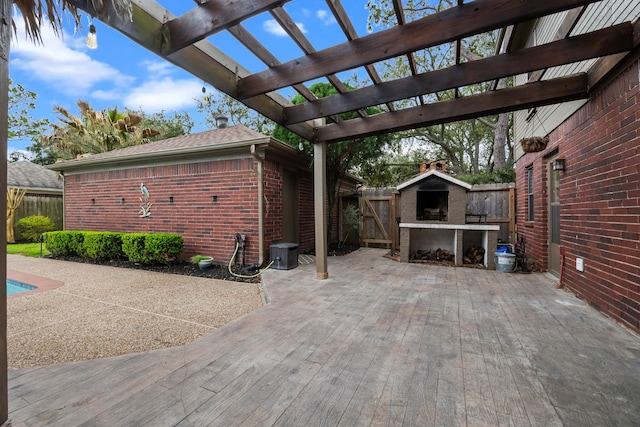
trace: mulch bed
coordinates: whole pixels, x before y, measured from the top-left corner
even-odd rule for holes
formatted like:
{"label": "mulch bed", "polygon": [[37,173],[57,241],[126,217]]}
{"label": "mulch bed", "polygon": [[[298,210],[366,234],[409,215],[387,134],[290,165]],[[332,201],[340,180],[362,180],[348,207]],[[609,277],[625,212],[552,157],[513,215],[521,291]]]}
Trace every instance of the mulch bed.
{"label": "mulch bed", "polygon": [[[206,270],[200,270],[198,266],[186,261],[178,261],[168,264],[144,264],[131,262],[126,259],[110,260],[97,260],[85,258],[77,256],[58,256],[48,255],[49,258],[67,261],[122,268],[127,268],[150,271],[168,274],[174,274],[223,280],[252,283],[260,283],[260,276],[248,278],[235,276],[229,272],[228,264],[214,264],[214,266]],[[328,256],[338,256],[345,255],[359,248],[357,246],[347,245],[338,246],[334,245],[329,247]],[[237,274],[243,276],[255,276],[259,271],[237,265],[239,266],[232,266],[232,271]]]}

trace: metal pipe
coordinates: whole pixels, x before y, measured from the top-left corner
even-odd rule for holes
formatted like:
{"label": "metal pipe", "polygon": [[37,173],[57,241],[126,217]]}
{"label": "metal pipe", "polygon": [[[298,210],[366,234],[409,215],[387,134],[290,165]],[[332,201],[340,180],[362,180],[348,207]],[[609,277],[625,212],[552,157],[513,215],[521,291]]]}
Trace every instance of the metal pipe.
{"label": "metal pipe", "polygon": [[258,224],[259,244],[258,242],[259,250],[259,259],[258,263],[261,267],[264,263],[264,210],[263,206],[264,202],[263,168],[263,158],[257,153],[255,144],[252,144],[250,148],[251,155],[254,157],[257,162],[258,172]]}

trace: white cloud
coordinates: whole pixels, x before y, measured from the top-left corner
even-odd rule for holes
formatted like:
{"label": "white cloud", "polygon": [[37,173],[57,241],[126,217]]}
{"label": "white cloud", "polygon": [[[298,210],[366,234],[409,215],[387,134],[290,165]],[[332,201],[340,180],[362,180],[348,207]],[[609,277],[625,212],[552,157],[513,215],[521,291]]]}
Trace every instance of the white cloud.
{"label": "white cloud", "polygon": [[[113,106],[120,106],[136,110],[140,109],[149,113],[182,109],[195,106],[195,98],[201,95],[202,83],[195,79],[174,79],[170,76],[177,70],[175,66],[165,61],[155,60],[145,60],[139,64],[144,70],[138,75],[145,76],[145,81],[136,83],[137,77],[127,75],[106,63],[95,60],[85,53],[86,48],[83,37],[76,37],[66,32],[62,40],[55,35],[48,25],[43,25],[43,44],[34,43],[22,36],[17,38],[17,42],[12,40],[11,55],[11,68],[28,75],[35,80],[45,83],[48,88],[72,98],[106,102]],[[24,25],[21,20],[16,20],[18,27],[18,34],[24,34]]]}
{"label": "white cloud", "polygon": [[172,74],[176,67],[170,63],[166,61],[144,61],[140,64],[145,67],[147,72],[156,78]]}
{"label": "white cloud", "polygon": [[326,25],[330,25],[333,24],[337,22],[334,16],[326,10],[322,9],[316,11],[316,17],[320,20]]}
{"label": "white cloud", "polygon": [[49,88],[69,96],[78,97],[84,97],[92,88],[101,83],[107,82],[115,86],[131,84],[133,78],[125,75],[108,64],[95,60],[81,50],[84,45],[84,40],[64,32],[63,39],[59,38],[52,30],[48,24],[42,24],[42,44],[32,42],[24,36],[24,24],[21,19],[16,19],[19,35],[12,40],[11,53],[11,68],[27,74],[33,79],[46,83]]}
{"label": "white cloud", "polygon": [[[263,29],[267,32],[271,34],[280,37],[288,36],[286,32],[275,19],[270,19],[263,22]],[[303,23],[295,23],[302,33],[307,33]]]}
{"label": "white cloud", "polygon": [[146,113],[152,113],[185,109],[192,107],[196,104],[196,100],[202,93],[202,83],[194,79],[181,79],[175,80],[168,77],[158,79],[152,79],[133,89],[124,97],[124,106],[133,110],[138,110],[140,109]]}

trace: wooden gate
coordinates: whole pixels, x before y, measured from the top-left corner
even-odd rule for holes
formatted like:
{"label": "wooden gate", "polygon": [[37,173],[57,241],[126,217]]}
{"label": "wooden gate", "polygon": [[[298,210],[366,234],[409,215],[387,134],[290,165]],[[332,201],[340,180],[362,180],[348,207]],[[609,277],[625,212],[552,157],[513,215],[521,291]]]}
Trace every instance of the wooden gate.
{"label": "wooden gate", "polygon": [[382,190],[380,194],[363,194],[361,200],[361,209],[363,221],[361,244],[366,247],[373,244],[378,245],[383,245],[388,248],[397,248],[398,242],[398,225],[396,221],[396,194],[389,194],[389,191]]}

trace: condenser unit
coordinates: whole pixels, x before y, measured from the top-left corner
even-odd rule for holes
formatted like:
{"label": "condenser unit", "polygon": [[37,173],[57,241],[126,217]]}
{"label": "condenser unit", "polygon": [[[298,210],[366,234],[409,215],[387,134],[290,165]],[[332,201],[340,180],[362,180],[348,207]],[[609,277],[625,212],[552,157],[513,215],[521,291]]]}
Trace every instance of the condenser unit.
{"label": "condenser unit", "polygon": [[270,261],[273,263],[271,268],[275,269],[284,270],[292,269],[298,267],[298,244],[294,243],[282,243],[278,244],[274,244],[270,246]]}

